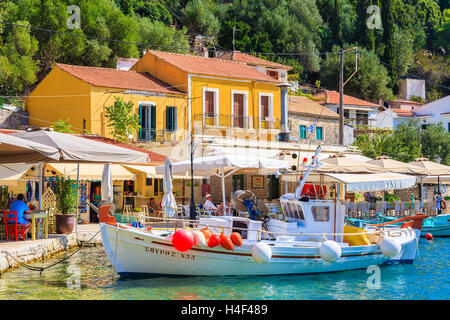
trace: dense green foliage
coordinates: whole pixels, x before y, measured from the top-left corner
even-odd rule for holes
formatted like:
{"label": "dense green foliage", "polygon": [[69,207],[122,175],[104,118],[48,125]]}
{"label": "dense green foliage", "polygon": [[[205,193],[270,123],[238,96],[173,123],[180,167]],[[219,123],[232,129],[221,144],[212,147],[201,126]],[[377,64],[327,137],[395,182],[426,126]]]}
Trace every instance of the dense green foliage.
{"label": "dense green foliage", "polygon": [[65,121],[59,118],[55,125],[50,126],[55,130],[55,131],[63,133],[76,133],[72,130],[72,126],[70,123],[70,118],[69,118]]}
{"label": "dense green foliage", "polygon": [[442,124],[429,124],[425,130],[421,129],[418,120],[412,120],[408,122],[400,124],[395,131],[391,131],[379,130],[361,135],[357,139],[354,144],[361,150],[363,155],[372,158],[383,155],[388,156],[393,159],[405,162],[413,161],[416,158],[425,157],[433,161],[440,156],[442,164],[450,165],[450,133],[446,131]]}
{"label": "dense green foliage", "polygon": [[[256,54],[261,57],[293,66],[290,78],[298,78],[300,82],[313,83],[320,79],[326,88],[337,89],[337,54],[323,54],[337,51],[340,47],[349,48],[349,43],[359,48],[358,72],[345,87],[346,92],[359,97],[375,101],[380,97],[388,98],[397,93],[400,78],[411,72],[427,80],[428,98],[432,99],[449,94],[450,79],[449,74],[450,13],[449,0],[202,0],[3,0],[0,6],[0,21],[34,27],[30,29],[0,22],[0,96],[27,94],[51,69],[55,62],[92,66],[114,67],[116,57],[140,57],[145,49],[151,48],[166,51],[189,52],[189,37],[200,34],[211,39],[208,44],[210,52],[222,48],[238,50]],[[71,13],[66,11],[69,5],[78,5],[81,10],[81,29],[69,30],[66,23]],[[355,52],[345,53],[345,79],[353,72]],[[368,27],[368,21],[380,23],[380,28]],[[374,12],[371,6],[376,6],[380,9]],[[42,29],[54,30],[58,32],[48,32]]]}
{"label": "dense green foliage", "polygon": [[65,214],[71,214],[74,212],[76,205],[76,190],[73,189],[73,181],[67,178],[61,177],[56,184],[55,193],[56,202],[56,206],[58,210],[58,213]]}
{"label": "dense green foliage", "polygon": [[140,122],[139,115],[132,112],[133,106],[132,101],[124,102],[122,98],[118,97],[115,97],[115,103],[111,106],[105,107],[105,116],[108,121],[108,127],[112,128],[112,136],[117,140],[121,142],[128,142],[130,135],[136,136],[136,134],[140,128]]}

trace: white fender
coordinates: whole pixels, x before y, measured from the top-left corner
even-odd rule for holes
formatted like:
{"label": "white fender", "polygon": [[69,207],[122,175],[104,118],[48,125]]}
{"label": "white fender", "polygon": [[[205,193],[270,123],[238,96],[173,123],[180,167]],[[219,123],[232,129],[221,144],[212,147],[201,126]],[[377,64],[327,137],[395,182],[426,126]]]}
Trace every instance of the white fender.
{"label": "white fender", "polygon": [[194,236],[194,245],[200,247],[207,247],[206,240],[203,233],[202,232],[197,230],[193,230],[192,232]]}
{"label": "white fender", "polygon": [[341,247],[334,241],[330,240],[326,240],[325,242],[320,245],[319,251],[320,255],[323,260],[331,263],[337,261],[341,256]]}
{"label": "white fender", "polygon": [[399,241],[393,238],[384,236],[380,246],[381,251],[383,255],[389,258],[392,258],[400,254],[401,250],[401,245]]}
{"label": "white fender", "polygon": [[253,246],[252,251],[252,256],[254,260],[258,263],[266,263],[270,260],[272,255],[272,251],[268,244],[264,242],[258,242]]}

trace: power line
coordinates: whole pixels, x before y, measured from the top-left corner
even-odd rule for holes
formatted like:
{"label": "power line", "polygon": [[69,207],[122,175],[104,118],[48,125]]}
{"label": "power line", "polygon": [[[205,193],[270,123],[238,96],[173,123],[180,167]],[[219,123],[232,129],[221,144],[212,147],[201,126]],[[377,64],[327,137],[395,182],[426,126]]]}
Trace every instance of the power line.
{"label": "power line", "polygon": [[73,33],[54,30],[33,26],[27,26],[14,23],[5,21],[0,21],[0,24],[4,24],[19,27],[30,29],[34,29],[51,33],[55,33],[82,38],[93,39],[103,41],[107,41],[114,42],[118,43],[131,44],[143,47],[157,47],[166,49],[183,50],[189,50],[189,48],[184,48],[172,46],[165,46],[157,44],[145,43],[134,42],[114,39],[87,35],[81,34],[75,34]]}

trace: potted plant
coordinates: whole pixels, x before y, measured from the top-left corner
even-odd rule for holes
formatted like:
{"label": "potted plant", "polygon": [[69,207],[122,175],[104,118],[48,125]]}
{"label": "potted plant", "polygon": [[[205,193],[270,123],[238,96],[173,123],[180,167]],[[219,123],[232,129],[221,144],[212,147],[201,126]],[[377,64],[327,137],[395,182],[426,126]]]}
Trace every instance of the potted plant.
{"label": "potted plant", "polygon": [[58,234],[69,234],[73,232],[74,226],[75,221],[73,212],[75,208],[76,202],[76,197],[73,188],[73,181],[69,179],[62,178],[56,183],[55,193],[56,201],[57,213],[55,217],[56,230]]}

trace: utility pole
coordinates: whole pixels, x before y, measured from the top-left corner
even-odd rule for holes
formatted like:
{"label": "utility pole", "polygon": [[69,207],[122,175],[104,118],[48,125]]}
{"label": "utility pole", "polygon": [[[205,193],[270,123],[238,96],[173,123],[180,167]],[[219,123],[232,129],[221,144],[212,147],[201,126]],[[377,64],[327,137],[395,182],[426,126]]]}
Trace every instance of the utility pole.
{"label": "utility pole", "polygon": [[340,55],[340,63],[339,84],[339,144],[342,145],[344,144],[344,121],[343,100],[343,65],[344,67],[343,58],[343,49],[341,48],[339,53]]}
{"label": "utility pole", "polygon": [[[339,144],[342,145],[344,144],[344,121],[343,98],[343,89],[345,85],[356,73],[358,69],[358,47],[354,47],[349,49],[344,50],[341,48],[339,53],[340,55],[340,62],[339,85]],[[344,63],[343,56],[344,52],[356,50],[355,59],[355,70],[349,78],[344,83],[343,74]]]}

